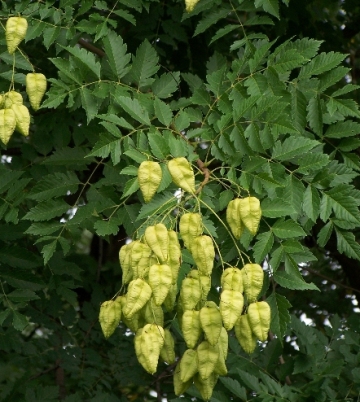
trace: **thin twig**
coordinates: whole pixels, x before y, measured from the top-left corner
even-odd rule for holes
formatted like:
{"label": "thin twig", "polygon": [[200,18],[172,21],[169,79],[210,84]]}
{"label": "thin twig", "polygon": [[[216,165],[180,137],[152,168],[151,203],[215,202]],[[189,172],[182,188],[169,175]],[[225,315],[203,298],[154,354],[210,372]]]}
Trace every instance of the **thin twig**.
{"label": "thin twig", "polygon": [[99,56],[99,57],[103,57],[105,56],[105,52],[101,49],[93,45],[89,42],[82,38],[81,37],[78,41],[79,46],[80,45],[91,52]]}
{"label": "thin twig", "polygon": [[196,161],[199,168],[202,172],[204,175],[204,179],[197,190],[196,190],[195,194],[199,194],[202,190],[205,185],[206,185],[210,178],[210,171],[200,159],[199,159]]}

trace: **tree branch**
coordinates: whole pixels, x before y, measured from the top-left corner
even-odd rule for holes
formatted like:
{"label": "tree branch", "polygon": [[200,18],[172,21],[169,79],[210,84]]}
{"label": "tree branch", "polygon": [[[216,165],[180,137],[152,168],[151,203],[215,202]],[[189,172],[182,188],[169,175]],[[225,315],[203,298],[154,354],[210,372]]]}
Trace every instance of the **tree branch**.
{"label": "tree branch", "polygon": [[202,172],[204,175],[204,179],[197,190],[196,190],[195,194],[199,194],[202,190],[205,185],[206,185],[210,178],[210,171],[200,159],[199,159],[196,161],[199,168]]}

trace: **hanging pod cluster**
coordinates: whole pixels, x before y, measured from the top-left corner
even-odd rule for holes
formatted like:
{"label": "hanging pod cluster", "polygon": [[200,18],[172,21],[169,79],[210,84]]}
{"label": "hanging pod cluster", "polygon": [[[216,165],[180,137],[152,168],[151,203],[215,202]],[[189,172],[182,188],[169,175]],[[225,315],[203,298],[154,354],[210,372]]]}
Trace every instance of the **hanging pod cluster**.
{"label": "hanging pod cluster", "polygon": [[[158,162],[152,161],[143,161],[139,167],[137,176],[141,192],[146,203],[150,202],[157,191],[160,185],[162,178],[162,171],[161,166]],[[191,164],[183,157],[173,159],[168,162],[167,167],[174,183],[183,190],[191,193],[195,193],[195,176]]]}
{"label": "hanging pod cluster", "polygon": [[244,228],[247,228],[249,232],[253,235],[257,233],[262,213],[261,211],[260,202],[256,197],[247,197],[245,198],[237,198],[229,202],[226,212],[226,219],[229,226],[233,235],[236,239],[240,239],[243,232]]}
{"label": "hanging pod cluster", "polygon": [[22,17],[9,17],[6,23],[5,34],[7,47],[9,54],[13,54],[22,40],[25,38],[28,26],[28,23],[26,19]]}

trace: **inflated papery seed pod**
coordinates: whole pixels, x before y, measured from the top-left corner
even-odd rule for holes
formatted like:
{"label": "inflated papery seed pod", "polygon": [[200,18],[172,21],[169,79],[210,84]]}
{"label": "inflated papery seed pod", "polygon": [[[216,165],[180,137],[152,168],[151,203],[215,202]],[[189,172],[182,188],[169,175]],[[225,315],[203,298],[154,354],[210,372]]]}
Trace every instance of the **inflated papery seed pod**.
{"label": "inflated papery seed pod", "polygon": [[168,364],[172,364],[174,363],[176,358],[175,353],[175,344],[174,339],[169,329],[164,329],[164,343],[162,348],[160,352],[160,357]]}
{"label": "inflated papery seed pod", "polygon": [[227,369],[226,363],[222,348],[221,348],[219,344],[219,357],[214,370],[215,374],[221,375],[222,376],[226,376],[228,372]]}
{"label": "inflated papery seed pod", "polygon": [[19,105],[13,104],[11,107],[15,114],[16,120],[16,127],[15,129],[22,134],[22,135],[27,136],[29,135],[30,119],[30,115],[29,111],[27,107],[23,105]]}
{"label": "inflated papery seed pod", "polygon": [[133,278],[134,274],[131,264],[131,248],[133,247],[134,243],[135,242],[131,242],[131,243],[123,245],[120,249],[119,253],[119,257],[120,265],[122,269],[122,283],[125,284],[129,283]]}
{"label": "inflated papery seed pod", "polygon": [[156,305],[156,304],[153,297],[153,295],[148,302],[146,304],[141,311],[143,315],[145,322],[151,324],[155,324],[159,325],[163,327],[164,323],[164,314],[161,306]]}
{"label": "inflated papery seed pod", "polygon": [[219,348],[218,344],[212,345],[207,341],[202,341],[197,348],[198,366],[198,370],[200,377],[204,380],[208,379],[214,371],[219,358]]}
{"label": "inflated papery seed pod", "polygon": [[254,235],[257,233],[262,213],[260,205],[260,201],[255,197],[248,197],[240,200],[239,205],[239,211],[241,220],[246,228],[247,228],[252,235]]}
{"label": "inflated papery seed pod", "polygon": [[220,311],[223,323],[226,330],[230,331],[234,326],[236,322],[239,318],[242,312],[244,304],[244,299],[242,293],[238,291],[232,290],[226,290],[226,289],[222,291],[220,298]]}
{"label": "inflated papery seed pod", "polygon": [[21,94],[15,91],[10,91],[4,94],[4,108],[10,108],[14,105],[23,105],[23,99]]}
{"label": "inflated papery seed pod", "polygon": [[201,288],[199,279],[187,276],[182,282],[180,293],[181,304],[182,304],[184,310],[191,310],[195,308],[197,304],[201,299]]}
{"label": "inflated papery seed pod", "polygon": [[136,331],[136,336],[135,334],[134,341],[135,351],[137,358],[139,362],[146,371],[149,371],[149,368],[142,349],[142,341],[143,341],[141,337],[143,330],[142,328],[141,328]]}
{"label": "inflated papery seed pod", "polygon": [[195,179],[194,172],[191,165],[187,160],[187,159],[183,157],[178,157],[180,158],[175,158],[169,161],[167,166],[173,181],[177,186],[186,191],[191,193],[195,193]]}
{"label": "inflated papery seed pod", "polygon": [[[126,318],[124,314],[122,314],[122,321],[125,325],[128,328],[133,332],[135,333],[146,324],[141,310],[132,315],[131,318]],[[124,310],[126,303],[126,295],[124,295],[120,297],[121,307],[122,305],[122,311]]]}
{"label": "inflated papery seed pod", "polygon": [[148,283],[143,280],[143,279],[139,278],[131,281],[128,287],[128,292],[126,296],[126,303],[124,307],[123,312],[126,318],[130,318],[143,307],[149,301],[152,294],[152,290]]}
{"label": "inflated papery seed pod", "polygon": [[5,33],[7,47],[9,54],[13,54],[21,41],[25,38],[28,26],[28,23],[26,19],[21,17],[11,17],[7,19]]}
{"label": "inflated papery seed pod", "polygon": [[45,75],[38,73],[28,73],[26,76],[26,91],[28,95],[30,103],[32,107],[35,111],[39,109],[42,99],[46,91],[47,83]]}
{"label": "inflated papery seed pod", "polygon": [[170,286],[169,291],[165,299],[163,304],[166,310],[169,312],[173,310],[175,306],[176,298],[178,289],[177,287],[177,283],[175,283]]}
{"label": "inflated papery seed pod", "polygon": [[99,321],[105,338],[109,338],[113,334],[119,323],[121,319],[121,305],[120,298],[116,298],[118,299],[106,301],[101,304],[99,315]]}
{"label": "inflated papery seed pod", "polygon": [[219,348],[221,348],[223,353],[224,359],[226,360],[228,353],[228,334],[224,327],[222,327],[219,339]]}
{"label": "inflated papery seed pod", "polygon": [[200,318],[201,326],[205,334],[208,341],[211,345],[216,345],[219,339],[222,327],[222,318],[219,310],[217,306],[214,302],[210,301],[205,303],[204,307],[200,311]]}
{"label": "inflated papery seed pod", "polygon": [[200,236],[203,232],[203,228],[201,215],[198,213],[186,213],[181,216],[179,224],[179,228],[180,234],[186,248],[190,250],[193,242],[196,237]]}
{"label": "inflated papery seed pod", "polygon": [[198,362],[197,351],[196,351],[192,349],[187,349],[184,353],[180,361],[180,378],[183,383],[185,383],[188,381],[197,373],[198,369]]}
{"label": "inflated papery seed pod", "polygon": [[251,329],[254,334],[260,341],[264,342],[267,338],[270,327],[271,311],[269,304],[264,301],[252,303],[248,306],[247,314],[248,312],[248,318],[250,325]]}
{"label": "inflated papery seed pod", "polygon": [[224,291],[225,290],[233,290],[241,292],[243,292],[243,282],[242,273],[240,269],[233,267],[231,267],[224,270],[221,277],[221,285]]}
{"label": "inflated papery seed pod", "polygon": [[211,278],[210,276],[200,275],[199,277],[201,289],[201,300],[205,301],[207,298],[207,296],[211,288]]}
{"label": "inflated papery seed pod", "polygon": [[196,265],[201,275],[211,275],[214,263],[215,253],[214,244],[210,236],[202,235],[194,239],[193,244],[191,248],[191,252]]}
{"label": "inflated papery seed pod", "polygon": [[152,161],[143,161],[140,165],[138,171],[138,178],[140,189],[146,203],[152,199],[156,192],[159,187],[162,177],[162,171],[159,163]]}
{"label": "inflated papery seed pod", "polygon": [[193,349],[196,345],[199,339],[202,332],[201,324],[200,319],[200,312],[195,310],[185,310],[182,316],[182,323],[181,327],[184,339],[188,348]]}
{"label": "inflated papery seed pod", "polygon": [[204,401],[209,401],[211,398],[213,391],[218,379],[218,375],[216,373],[212,373],[209,378],[205,380],[203,380],[199,374],[198,374],[194,376],[194,383],[196,387],[199,391]]}
{"label": "inflated papery seed pod", "polygon": [[175,395],[179,396],[185,393],[192,383],[192,381],[191,379],[184,383],[183,381],[182,383],[180,376],[181,376],[180,363],[179,361],[174,371],[173,379],[174,385],[174,389]]}
{"label": "inflated papery seed pod", "polygon": [[173,284],[177,282],[178,274],[181,263],[181,250],[176,231],[170,230],[168,233],[169,240],[168,247],[168,258],[167,263],[170,267],[172,272],[173,280]]}
{"label": "inflated papery seed pod", "polygon": [[149,284],[152,290],[153,295],[156,305],[160,306],[164,301],[169,291],[170,287],[172,283],[172,274],[171,269],[168,265],[164,264],[155,264],[150,267],[149,272]]}
{"label": "inflated papery seed pod", "polygon": [[257,342],[256,336],[253,334],[248,318],[248,314],[246,314],[241,316],[235,325],[235,334],[238,341],[245,352],[250,354],[254,352]]}
{"label": "inflated papery seed pod", "polygon": [[149,269],[150,265],[150,258],[152,254],[152,249],[147,245],[137,240],[130,243],[132,246],[129,251],[130,255],[130,262],[132,270],[133,270],[134,278],[145,278],[148,274]]}
{"label": "inflated papery seed pod", "polygon": [[15,129],[16,125],[16,117],[14,111],[11,109],[3,109],[1,110],[0,111],[0,138],[2,142],[6,145],[9,141]]}
{"label": "inflated papery seed pod", "polygon": [[168,258],[168,254],[169,240],[167,228],[162,224],[160,223],[153,226],[147,227],[145,231],[145,240],[149,247],[150,247],[161,263],[165,263]]}
{"label": "inflated papery seed pod", "polygon": [[246,264],[241,271],[243,280],[244,292],[247,298],[247,301],[250,303],[256,300],[262,288],[263,284],[264,276],[264,272],[262,268],[259,264]]}
{"label": "inflated papery seed pod", "polygon": [[242,223],[239,210],[240,202],[240,200],[241,199],[237,198],[231,201],[230,201],[227,207],[226,214],[226,220],[230,228],[233,235],[236,239],[240,239],[244,229],[244,225]]}
{"label": "inflated papery seed pod", "polygon": [[165,337],[164,329],[156,324],[146,324],[143,328],[141,335],[142,342],[141,343],[141,349],[145,356],[145,359],[147,363],[148,370],[147,370],[150,374],[154,374],[156,372],[161,349],[164,345]]}
{"label": "inflated papery seed pod", "polygon": [[4,96],[0,94],[0,109],[4,108]]}

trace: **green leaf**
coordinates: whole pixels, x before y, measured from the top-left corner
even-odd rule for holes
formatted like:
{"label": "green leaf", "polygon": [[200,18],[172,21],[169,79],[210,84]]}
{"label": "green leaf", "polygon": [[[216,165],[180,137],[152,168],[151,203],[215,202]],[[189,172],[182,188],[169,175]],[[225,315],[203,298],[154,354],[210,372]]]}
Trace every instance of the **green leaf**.
{"label": "green leaf", "polygon": [[103,38],[103,42],[106,55],[108,61],[111,69],[118,81],[131,69],[128,65],[131,59],[131,55],[126,53],[127,51],[127,45],[124,43],[122,38],[110,30],[107,35]]}
{"label": "green leaf", "polygon": [[13,326],[16,330],[21,331],[22,331],[26,328],[29,323],[27,317],[20,313],[16,311],[13,311]]}
{"label": "green leaf", "polygon": [[223,385],[235,396],[241,400],[246,401],[247,399],[246,391],[240,384],[237,380],[231,378],[225,377],[220,377],[220,380]]}
{"label": "green leaf", "polygon": [[170,152],[168,145],[166,141],[162,135],[157,131],[150,131],[148,135],[148,139],[150,146],[152,152],[155,157],[161,160],[162,160],[166,159]]}
{"label": "green leaf", "polygon": [[291,136],[282,141],[277,141],[274,146],[273,151],[272,158],[277,160],[284,161],[289,160],[295,157],[303,154],[314,148],[315,146],[319,145],[319,142],[311,139],[300,137]]}
{"label": "green leaf", "polygon": [[180,83],[180,72],[172,72],[163,74],[152,83],[152,90],[155,96],[159,98],[169,98],[177,90]]}
{"label": "green leaf", "polygon": [[285,221],[279,220],[273,225],[272,230],[275,235],[280,238],[285,239],[296,237],[302,237],[306,235],[304,231],[298,223],[292,220],[287,220]]}
{"label": "green leaf", "polygon": [[137,85],[139,90],[149,86],[154,82],[154,78],[150,78],[157,72],[159,68],[158,61],[158,56],[155,50],[150,44],[148,40],[145,40],[138,48],[134,57],[131,71],[131,76]]}
{"label": "green leaf", "polygon": [[87,51],[83,48],[73,46],[71,47],[65,47],[66,50],[70,53],[80,62],[81,62],[81,67],[88,71],[92,71],[96,78],[100,79],[100,71],[101,67],[100,63],[96,60],[95,55],[92,53]]}
{"label": "green leaf", "polygon": [[342,122],[338,122],[334,124],[330,125],[330,127],[326,130],[325,135],[325,137],[332,138],[338,138],[351,137],[357,135],[360,131],[360,124],[349,120],[348,121]]}
{"label": "green leaf", "polygon": [[309,124],[312,129],[317,135],[322,136],[323,130],[323,115],[321,105],[320,97],[318,96],[317,96],[310,99],[307,109],[308,110],[308,114],[307,119],[308,117]]}
{"label": "green leaf", "polygon": [[70,209],[70,206],[62,200],[48,200],[48,201],[40,203],[34,207],[30,209],[30,211],[22,218],[26,220],[39,221],[49,220],[62,215]]}
{"label": "green leaf", "polygon": [[296,212],[295,211],[291,204],[279,198],[274,199],[266,198],[261,202],[261,206],[262,214],[264,217],[268,217],[273,218],[282,217],[287,215],[291,215]]}
{"label": "green leaf", "polygon": [[173,208],[177,205],[178,200],[177,199],[172,192],[165,192],[160,194],[156,194],[153,198],[149,203],[143,205],[140,210],[136,220],[140,220],[146,218],[155,214],[159,215]]}
{"label": "green leaf", "polygon": [[340,253],[343,253],[349,257],[358,260],[360,260],[360,246],[358,242],[357,242],[353,233],[346,231],[346,232],[339,229],[335,227],[335,231],[337,236],[337,248]]}
{"label": "green leaf", "polygon": [[85,110],[87,117],[87,123],[89,124],[92,119],[97,115],[99,109],[100,103],[99,105],[99,100],[90,90],[85,87],[82,87],[80,91],[81,99],[83,107]]}
{"label": "green leaf", "polygon": [[193,35],[194,37],[206,31],[209,27],[213,25],[218,21],[223,18],[231,11],[229,7],[223,6],[221,9],[214,11],[210,13],[197,24],[195,31]]}
{"label": "green leaf", "polygon": [[320,247],[324,247],[327,243],[332,233],[334,225],[330,220],[319,232],[318,235],[318,243]]}
{"label": "green leaf", "polygon": [[57,242],[57,240],[55,240],[50,243],[46,245],[42,248],[41,253],[43,256],[44,261],[44,265],[46,265],[54,254],[56,250]]}
{"label": "green leaf", "polygon": [[272,232],[270,231],[257,235],[257,241],[253,247],[254,257],[256,263],[260,264],[264,260],[266,256],[270,251],[271,250],[274,243],[274,237]]}
{"label": "green leaf", "polygon": [[350,99],[340,99],[330,98],[330,99],[327,105],[330,114],[333,115],[336,111],[336,110],[340,112],[343,116],[350,116],[359,118],[360,117],[360,113],[358,107],[358,105],[354,100]]}
{"label": "green leaf", "polygon": [[118,233],[119,229],[119,224],[118,220],[114,219],[109,219],[111,220],[101,221],[100,220],[96,222],[95,221],[94,228],[96,232],[99,236],[115,235]]}
{"label": "green leaf", "polygon": [[317,189],[310,185],[309,184],[304,194],[303,209],[306,215],[314,222],[315,222],[319,215],[320,211],[320,197]]}
{"label": "green leaf", "polygon": [[188,153],[188,148],[186,142],[180,137],[178,138],[171,134],[173,133],[169,133],[169,135],[165,137],[167,141],[169,147],[170,153],[173,157],[186,157]]}
{"label": "green leaf", "polygon": [[121,106],[121,108],[133,118],[137,121],[145,125],[149,126],[151,125],[148,113],[146,109],[142,107],[137,99],[131,99],[130,97],[120,96],[116,98],[116,102]]}
{"label": "green leaf", "polygon": [[139,163],[139,164],[144,161],[148,160],[147,156],[143,154],[135,149],[130,149],[123,153],[127,156],[133,160]]}
{"label": "green leaf", "polygon": [[139,185],[138,178],[136,177],[134,178],[129,180],[126,184],[124,189],[124,193],[122,195],[121,199],[125,198],[134,193],[139,189]]}
{"label": "green leaf", "polygon": [[282,271],[276,271],[274,274],[274,280],[281,286],[288,289],[295,290],[316,290],[320,291],[317,287],[317,286],[312,283],[308,283],[306,282],[302,279],[297,276],[295,276],[291,275],[286,272]]}
{"label": "green leaf", "polygon": [[328,53],[321,53],[313,58],[309,63],[301,68],[299,76],[300,79],[303,79],[311,77],[311,75],[318,75],[334,68],[346,58],[346,55],[340,53],[330,52]]}
{"label": "green leaf", "polygon": [[111,155],[111,159],[114,166],[120,162],[121,154],[121,139],[114,139],[113,135],[106,133],[100,134],[100,139],[97,141],[92,150],[88,155],[88,157],[95,156],[102,157],[100,158],[105,158]]}
{"label": "green leaf", "polygon": [[342,184],[328,191],[324,192],[324,196],[327,196],[328,201],[334,212],[337,218],[358,224],[360,225],[360,214],[357,202],[353,198],[348,196],[345,192],[345,188]]}
{"label": "green leaf", "polygon": [[168,127],[170,125],[172,118],[173,117],[172,112],[168,104],[165,103],[158,98],[156,97],[154,101],[154,105],[155,115],[158,120],[163,124]]}
{"label": "green leaf", "polygon": [[256,8],[262,7],[265,12],[267,12],[272,15],[279,19],[279,7],[278,0],[255,0],[255,2],[254,4]]}
{"label": "green leaf", "polygon": [[32,300],[41,299],[36,294],[34,291],[27,289],[17,289],[7,294],[7,298],[14,302],[24,302]]}
{"label": "green leaf", "polygon": [[292,306],[288,300],[283,296],[275,292],[274,292],[265,300],[269,303],[271,310],[271,322],[270,327],[272,332],[279,338],[281,342],[287,329],[288,324],[290,323],[291,319],[290,315],[288,311]]}
{"label": "green leaf", "polygon": [[65,195],[69,193],[72,194],[76,192],[80,182],[78,178],[74,172],[68,171],[70,172],[63,173],[57,172],[53,174],[50,174],[42,178],[31,190],[27,198],[33,199],[37,201],[43,201],[53,197],[57,197]]}

